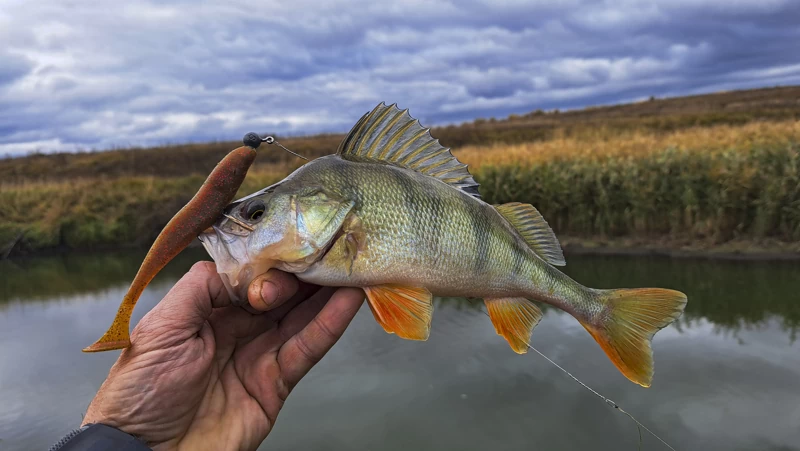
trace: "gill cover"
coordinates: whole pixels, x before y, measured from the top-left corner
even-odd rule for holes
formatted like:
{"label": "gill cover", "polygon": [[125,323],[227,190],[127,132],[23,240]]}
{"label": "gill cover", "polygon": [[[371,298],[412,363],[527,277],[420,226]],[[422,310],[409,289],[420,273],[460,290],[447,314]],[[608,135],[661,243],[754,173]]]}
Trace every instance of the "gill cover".
{"label": "gill cover", "polygon": [[226,211],[226,216],[213,226],[213,231],[202,234],[200,238],[207,251],[217,264],[217,268],[234,304],[246,303],[248,286],[255,277],[273,268],[301,272],[320,258],[332,242],[355,205],[353,201],[340,199],[326,193],[321,187],[306,187],[294,189],[287,183],[274,191],[248,197],[231,205]]}

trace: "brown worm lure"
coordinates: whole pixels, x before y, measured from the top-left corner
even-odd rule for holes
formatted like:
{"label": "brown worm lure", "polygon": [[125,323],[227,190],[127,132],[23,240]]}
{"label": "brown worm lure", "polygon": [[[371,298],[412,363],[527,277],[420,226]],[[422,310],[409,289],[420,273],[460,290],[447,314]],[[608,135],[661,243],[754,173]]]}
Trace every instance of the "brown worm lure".
{"label": "brown worm lure", "polygon": [[131,316],[135,305],[143,291],[159,271],[185,248],[203,231],[212,226],[235,196],[256,156],[256,151],[262,140],[256,133],[248,133],[243,140],[244,146],[232,150],[217,164],[193,198],[175,215],[163,229],[149,250],[120,305],[112,324],[102,337],[93,344],[83,349],[84,352],[97,352],[127,348],[131,345],[129,330]]}

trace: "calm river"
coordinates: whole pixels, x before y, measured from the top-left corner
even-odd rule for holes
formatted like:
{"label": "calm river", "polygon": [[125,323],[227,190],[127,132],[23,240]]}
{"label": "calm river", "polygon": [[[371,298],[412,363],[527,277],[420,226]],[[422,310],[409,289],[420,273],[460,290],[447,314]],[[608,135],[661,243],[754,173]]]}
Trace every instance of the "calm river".
{"label": "calm river", "polygon": [[[521,356],[513,353],[473,302],[449,299],[437,302],[431,337],[427,342],[407,342],[384,333],[365,306],[337,346],[296,388],[262,450],[637,450],[636,426],[533,352]],[[631,413],[679,450],[800,450],[800,264],[677,260],[636,257],[567,256],[566,272],[584,284],[599,288],[649,286],[675,288],[689,294],[688,308],[678,324],[660,332],[655,339],[656,372],[652,389],[639,388],[621,376],[582,327],[568,315],[549,308],[533,336],[534,346]],[[81,416],[118,353],[84,354],[80,352],[106,329],[144,253],[119,254],[73,255],[0,262],[0,450],[44,450],[81,421]],[[195,261],[208,257],[198,249],[183,254],[162,273],[144,294],[133,316],[136,323]],[[645,434],[643,450],[667,450],[653,438]]]}

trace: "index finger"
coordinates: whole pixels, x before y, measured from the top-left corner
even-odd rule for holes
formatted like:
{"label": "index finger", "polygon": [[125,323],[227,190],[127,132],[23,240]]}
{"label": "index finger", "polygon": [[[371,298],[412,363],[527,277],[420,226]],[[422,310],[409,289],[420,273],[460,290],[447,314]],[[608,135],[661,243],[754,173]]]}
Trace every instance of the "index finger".
{"label": "index finger", "polygon": [[291,329],[294,325],[292,319],[303,323],[306,317],[310,316],[303,328],[290,337],[280,349],[277,358],[283,379],[291,390],[299,381],[328,351],[336,343],[361,307],[365,297],[364,293],[361,289],[353,288],[338,288],[325,303],[325,299],[313,299],[318,302],[306,302],[295,308],[293,312],[286,316],[286,321],[280,326]]}

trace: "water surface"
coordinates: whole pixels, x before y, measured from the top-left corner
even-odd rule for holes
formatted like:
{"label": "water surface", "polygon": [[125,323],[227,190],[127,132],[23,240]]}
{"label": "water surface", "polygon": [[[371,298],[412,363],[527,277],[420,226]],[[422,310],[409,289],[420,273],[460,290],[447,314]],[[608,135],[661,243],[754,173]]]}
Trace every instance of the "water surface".
{"label": "water surface", "polygon": [[[262,450],[561,450],[636,450],[637,435],[635,426],[533,352],[520,357],[511,351],[476,304],[460,299],[437,300],[431,337],[426,343],[404,341],[382,332],[365,305],[338,345],[294,390]],[[582,327],[568,315],[550,308],[534,333],[532,344],[683,450],[800,450],[800,345],[795,341],[800,323],[800,267],[795,263],[693,261],[648,258],[568,256],[567,272],[582,283],[599,288],[653,286],[681,289],[690,296],[686,314],[674,325],[658,333],[654,342],[656,373],[652,389],[639,388],[620,375]],[[0,262],[0,450],[43,450],[80,422],[82,415],[118,353],[82,354],[81,348],[93,342],[108,325],[144,253],[73,255]],[[180,256],[146,290],[133,316],[136,323],[196,260],[208,257],[195,249]],[[650,437],[644,436],[644,450],[666,449]]]}

